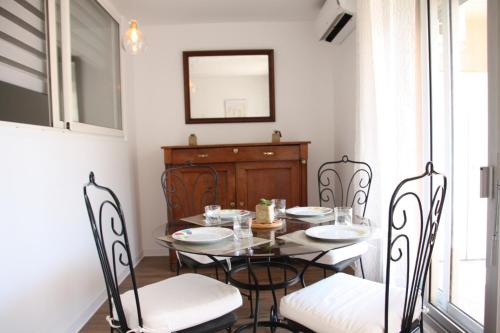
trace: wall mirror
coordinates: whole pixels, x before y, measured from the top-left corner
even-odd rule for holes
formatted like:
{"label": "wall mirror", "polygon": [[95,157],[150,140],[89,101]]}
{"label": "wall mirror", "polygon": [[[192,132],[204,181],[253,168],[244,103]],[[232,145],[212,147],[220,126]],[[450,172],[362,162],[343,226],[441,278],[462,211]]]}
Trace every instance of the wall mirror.
{"label": "wall mirror", "polygon": [[273,50],[234,50],[212,51],[183,51],[185,110],[185,120],[186,124],[201,123],[265,122],[275,122],[274,79],[274,67]]}

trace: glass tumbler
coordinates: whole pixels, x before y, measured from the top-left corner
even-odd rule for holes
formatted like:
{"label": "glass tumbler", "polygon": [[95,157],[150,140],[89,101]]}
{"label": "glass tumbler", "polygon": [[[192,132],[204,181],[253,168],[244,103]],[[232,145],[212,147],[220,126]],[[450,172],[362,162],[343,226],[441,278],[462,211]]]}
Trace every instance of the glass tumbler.
{"label": "glass tumbler", "polygon": [[286,199],[272,199],[272,204],[273,202],[275,212],[275,216],[279,218],[285,217],[286,213]]}
{"label": "glass tumbler", "polygon": [[352,208],[350,207],[334,207],[335,224],[344,225],[352,225]]}
{"label": "glass tumbler", "polygon": [[207,205],[209,206],[205,206],[205,214],[206,224],[209,225],[216,225],[221,223],[221,206],[219,205]]}
{"label": "glass tumbler", "polygon": [[238,240],[252,237],[253,235],[251,227],[252,225],[252,218],[247,216],[243,216],[243,217],[238,215],[238,216],[233,217],[233,227],[234,237]]}

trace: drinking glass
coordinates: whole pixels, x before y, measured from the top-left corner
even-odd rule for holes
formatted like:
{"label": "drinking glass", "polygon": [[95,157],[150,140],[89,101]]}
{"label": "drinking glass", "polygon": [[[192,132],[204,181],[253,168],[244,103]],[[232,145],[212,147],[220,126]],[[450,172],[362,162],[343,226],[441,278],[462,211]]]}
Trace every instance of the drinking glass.
{"label": "drinking glass", "polygon": [[352,225],[352,208],[350,207],[334,207],[335,224],[344,225]]}
{"label": "drinking glass", "polygon": [[252,237],[253,235],[251,227],[252,225],[252,218],[247,216],[243,216],[243,217],[238,215],[238,216],[233,217],[233,227],[234,237],[238,240]]}
{"label": "drinking glass", "polygon": [[274,206],[275,214],[276,217],[285,217],[286,205],[286,199],[272,199],[272,202]]}
{"label": "drinking glass", "polygon": [[205,216],[207,225],[213,225],[220,224],[221,222],[221,216],[220,218],[221,212],[221,206],[219,205],[207,205],[209,206],[205,206]]}

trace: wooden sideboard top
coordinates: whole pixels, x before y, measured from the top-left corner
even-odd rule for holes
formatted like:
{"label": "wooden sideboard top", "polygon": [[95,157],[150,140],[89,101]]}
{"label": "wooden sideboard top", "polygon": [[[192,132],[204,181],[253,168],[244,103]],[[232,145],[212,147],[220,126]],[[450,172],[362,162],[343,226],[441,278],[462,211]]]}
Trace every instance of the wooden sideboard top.
{"label": "wooden sideboard top", "polygon": [[260,146],[286,146],[293,145],[310,144],[310,141],[292,141],[290,142],[284,142],[274,143],[270,142],[250,143],[245,143],[223,144],[217,144],[201,145],[191,146],[187,145],[171,146],[162,146],[161,149],[192,149],[207,148],[230,147],[237,147]]}

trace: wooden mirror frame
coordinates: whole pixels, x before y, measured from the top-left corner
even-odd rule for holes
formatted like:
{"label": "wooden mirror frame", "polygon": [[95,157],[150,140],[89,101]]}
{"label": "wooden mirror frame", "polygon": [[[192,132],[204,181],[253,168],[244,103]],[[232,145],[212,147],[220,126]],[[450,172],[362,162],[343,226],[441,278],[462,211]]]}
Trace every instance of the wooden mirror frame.
{"label": "wooden mirror frame", "polygon": [[[184,96],[185,108],[185,123],[188,124],[211,123],[228,123],[251,122],[275,122],[275,107],[274,74],[274,49],[255,49],[253,50],[224,50],[202,51],[183,51]],[[189,58],[192,57],[215,56],[239,56],[242,55],[268,55],[269,81],[269,117],[244,117],[222,118],[191,118],[189,76]]]}

